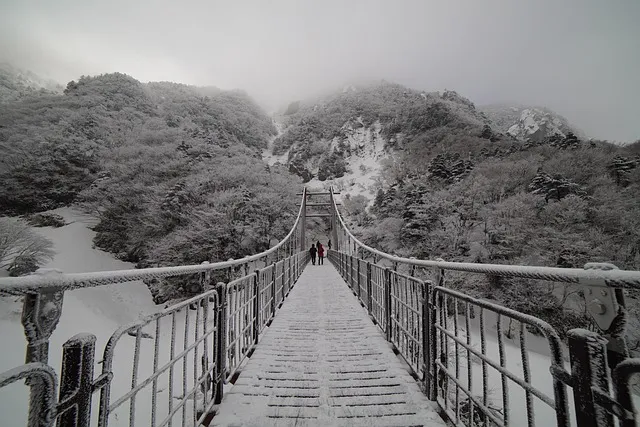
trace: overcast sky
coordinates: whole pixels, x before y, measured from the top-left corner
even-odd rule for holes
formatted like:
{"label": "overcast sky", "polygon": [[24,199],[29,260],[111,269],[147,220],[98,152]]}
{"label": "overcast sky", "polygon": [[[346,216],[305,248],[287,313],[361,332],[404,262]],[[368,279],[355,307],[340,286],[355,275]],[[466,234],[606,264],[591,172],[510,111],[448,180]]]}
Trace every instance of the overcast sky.
{"label": "overcast sky", "polygon": [[385,79],[423,90],[454,89],[479,105],[502,102],[545,105],[564,115],[590,136],[627,142],[640,138],[640,0],[433,0],[360,0],[221,1],[209,0],[0,0],[0,59],[64,83],[79,76],[119,71],[143,81],[167,80],[192,84],[244,89],[266,108],[274,109],[295,99],[305,98],[358,81]]}

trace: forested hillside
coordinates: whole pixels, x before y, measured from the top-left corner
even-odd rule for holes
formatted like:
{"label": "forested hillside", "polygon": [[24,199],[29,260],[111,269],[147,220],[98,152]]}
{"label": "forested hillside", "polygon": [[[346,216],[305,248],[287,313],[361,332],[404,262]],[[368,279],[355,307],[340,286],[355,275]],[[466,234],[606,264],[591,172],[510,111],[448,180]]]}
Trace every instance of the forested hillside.
{"label": "forested hillside", "polygon": [[[0,214],[14,215],[46,210],[71,203],[79,203],[99,217],[95,245],[141,266],[196,263],[236,258],[268,248],[271,240],[285,235],[295,214],[299,182],[283,168],[269,167],[262,162],[259,153],[275,130],[270,120],[245,93],[167,83],[143,84],[128,76],[116,73],[71,81],[62,95],[33,96],[0,106]],[[172,296],[163,294],[158,301]]]}
{"label": "forested hillside", "polygon": [[288,163],[292,171],[308,181],[315,177],[322,180],[343,176],[348,169],[344,161],[357,147],[349,145],[346,140],[356,130],[376,127],[376,133],[386,140],[388,149],[402,149],[404,141],[431,129],[445,127],[451,131],[478,134],[482,133],[484,125],[489,123],[488,119],[476,111],[473,104],[453,91],[446,91],[442,94],[415,91],[397,84],[383,81],[377,84],[349,88],[342,92],[319,100],[292,104],[285,113],[286,131],[274,141],[274,154],[280,155],[288,152]]}
{"label": "forested hillside", "polygon": [[[623,269],[640,269],[640,142],[624,147],[600,141],[581,141],[571,134],[564,138],[549,138],[540,143],[523,143],[501,138],[493,141],[442,127],[425,132],[413,138],[381,170],[377,194],[370,208],[364,209],[368,201],[361,196],[347,198],[345,205],[359,232],[368,244],[388,252],[425,259],[441,258],[451,261],[549,266],[582,268],[587,262],[610,262]],[[531,280],[494,278],[452,273],[448,284],[477,297],[493,299],[512,308],[543,318],[563,332],[588,323],[579,289],[545,285]],[[639,323],[640,307],[637,293],[631,292],[629,297],[634,348],[640,349]]]}
{"label": "forested hillside", "polygon": [[[388,82],[373,86],[351,89],[322,100],[292,104],[284,116],[289,128],[276,140],[275,151],[288,153],[288,166],[315,184],[336,186],[342,190],[343,207],[354,229],[368,244],[390,253],[424,259],[582,268],[586,262],[610,262],[623,269],[640,269],[640,142],[624,147],[601,141],[586,141],[565,128],[565,133],[520,140],[496,129],[505,129],[477,110],[472,102],[454,92],[439,94],[420,93]],[[580,290],[519,279],[499,280],[482,276],[451,273],[448,284],[478,297],[492,299],[512,308],[544,318],[563,332],[572,327],[588,325]],[[358,164],[377,168],[367,193],[352,183],[362,179]],[[635,294],[629,294],[633,332],[639,325],[640,305]],[[640,348],[640,333],[632,339],[634,347]],[[353,159],[375,155],[370,162]]]}
{"label": "forested hillside", "polygon": [[18,69],[9,64],[4,62],[0,62],[0,104],[8,102],[12,102],[29,96],[62,93],[64,88],[57,83],[51,80],[45,79],[29,71]]}

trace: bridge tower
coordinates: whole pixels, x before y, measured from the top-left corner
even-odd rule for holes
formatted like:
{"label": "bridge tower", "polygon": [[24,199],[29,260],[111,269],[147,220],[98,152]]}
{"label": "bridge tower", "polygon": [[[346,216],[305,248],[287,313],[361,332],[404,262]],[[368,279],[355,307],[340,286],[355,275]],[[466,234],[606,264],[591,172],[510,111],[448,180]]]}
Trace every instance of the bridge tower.
{"label": "bridge tower", "polygon": [[334,198],[334,194],[333,187],[330,187],[329,192],[330,192],[331,214],[331,239],[333,243],[335,250],[339,250],[339,246],[337,226],[338,221],[336,207],[335,209],[336,204]]}
{"label": "bridge tower", "polygon": [[300,251],[304,251],[307,249],[305,241],[306,224],[307,190],[305,186],[302,193],[303,197],[302,198],[302,204],[300,220]]}
{"label": "bridge tower", "polygon": [[[330,187],[329,191],[311,192],[304,188],[302,193],[297,194],[303,196],[302,201],[302,205],[300,219],[300,238],[299,243],[302,251],[306,249],[306,222],[307,218],[320,217],[330,218],[330,237],[334,249],[338,250],[337,215],[334,206],[334,195],[339,194],[339,193],[334,192],[332,187]],[[329,196],[329,202],[316,202],[308,203],[308,199],[312,196]],[[313,207],[330,208],[330,213],[321,213],[307,212],[307,207]],[[339,205],[339,203],[335,203],[335,205]]]}

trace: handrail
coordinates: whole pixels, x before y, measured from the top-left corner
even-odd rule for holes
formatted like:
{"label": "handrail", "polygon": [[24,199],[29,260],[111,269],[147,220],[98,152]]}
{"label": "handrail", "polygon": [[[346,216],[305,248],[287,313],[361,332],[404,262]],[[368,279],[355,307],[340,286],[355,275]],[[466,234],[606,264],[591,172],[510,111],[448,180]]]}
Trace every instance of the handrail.
{"label": "handrail", "polygon": [[360,248],[390,261],[421,267],[434,268],[509,277],[516,277],[547,280],[570,283],[579,283],[584,281],[601,280],[608,286],[612,287],[640,289],[640,271],[624,270],[606,270],[550,267],[492,264],[486,264],[428,260],[421,260],[391,255],[366,245],[350,232],[339,211],[334,197],[332,197],[333,208],[344,231]]}
{"label": "handrail", "polygon": [[[153,278],[160,278],[195,273],[199,273],[227,268],[259,260],[275,252],[287,243],[297,228],[303,211],[303,203],[301,203],[296,220],[289,232],[277,245],[263,252],[242,258],[220,262],[178,266],[137,269],[104,271],[87,273],[55,274],[34,274],[27,276],[18,277],[0,278],[0,295],[19,295],[32,294],[44,291],[59,291],[75,289],[82,287],[93,287],[110,284]],[[306,188],[304,188],[302,198],[306,197]]]}

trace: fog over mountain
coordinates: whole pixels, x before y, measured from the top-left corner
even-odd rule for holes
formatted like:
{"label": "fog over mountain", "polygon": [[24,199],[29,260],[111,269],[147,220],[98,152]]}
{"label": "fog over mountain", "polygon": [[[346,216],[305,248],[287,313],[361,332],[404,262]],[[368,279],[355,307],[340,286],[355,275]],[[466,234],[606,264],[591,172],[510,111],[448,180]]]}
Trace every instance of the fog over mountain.
{"label": "fog over mountain", "polygon": [[630,142],[640,138],[640,76],[640,3],[635,0],[608,2],[588,0],[518,2],[508,1],[342,1],[184,1],[89,2],[80,0],[36,1],[3,0],[0,6],[0,60],[63,83],[84,76],[119,71],[143,81],[171,81],[228,88],[242,88],[268,109],[276,109],[294,100],[316,96],[348,83],[385,79],[420,90],[456,90],[478,105],[508,103],[545,106],[559,113],[591,137]]}

